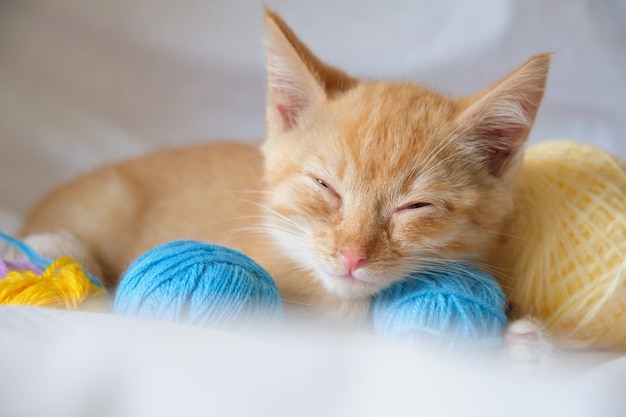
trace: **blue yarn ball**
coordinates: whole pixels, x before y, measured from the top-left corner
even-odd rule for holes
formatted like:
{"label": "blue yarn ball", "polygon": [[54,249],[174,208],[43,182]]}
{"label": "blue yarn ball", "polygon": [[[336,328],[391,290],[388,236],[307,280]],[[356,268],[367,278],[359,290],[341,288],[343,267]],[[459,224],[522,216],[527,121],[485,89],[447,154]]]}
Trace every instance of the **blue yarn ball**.
{"label": "blue yarn ball", "polygon": [[244,254],[228,248],[196,241],[182,240],[168,243],[149,250],[134,261],[125,272],[118,286],[114,300],[114,312],[123,315],[165,320],[218,328],[230,328],[235,326],[239,329],[281,323],[283,315],[282,304],[275,282],[263,268]]}
{"label": "blue yarn ball", "polygon": [[380,335],[412,343],[422,343],[449,350],[454,350],[460,346],[492,346],[501,344],[503,331],[507,321],[505,312],[506,306],[505,297],[499,285],[492,276],[468,264],[457,262],[448,262],[437,267],[413,275],[402,281],[393,284],[377,295],[373,302],[372,311],[375,332]]}

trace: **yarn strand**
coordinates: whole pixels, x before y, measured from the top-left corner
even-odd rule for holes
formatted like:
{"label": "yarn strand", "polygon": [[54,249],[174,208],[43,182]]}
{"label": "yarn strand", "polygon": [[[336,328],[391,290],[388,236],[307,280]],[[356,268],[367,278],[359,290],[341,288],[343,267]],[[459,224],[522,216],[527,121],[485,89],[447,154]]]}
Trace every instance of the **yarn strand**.
{"label": "yarn strand", "polygon": [[[40,269],[43,270],[53,263],[53,261],[40,255],[27,244],[0,231],[0,238],[16,248],[26,256],[30,262],[31,262]],[[102,289],[106,289],[99,279],[87,271],[83,271],[92,284]]]}
{"label": "yarn strand", "polygon": [[24,305],[67,309],[72,310],[81,309],[88,310],[92,309],[101,310],[110,308],[110,297],[99,280],[94,276],[85,271],[76,261],[69,257],[62,257],[54,261],[48,259],[40,255],[26,243],[0,232],[0,238],[20,250],[29,260],[0,260],[0,304],[9,305]]}

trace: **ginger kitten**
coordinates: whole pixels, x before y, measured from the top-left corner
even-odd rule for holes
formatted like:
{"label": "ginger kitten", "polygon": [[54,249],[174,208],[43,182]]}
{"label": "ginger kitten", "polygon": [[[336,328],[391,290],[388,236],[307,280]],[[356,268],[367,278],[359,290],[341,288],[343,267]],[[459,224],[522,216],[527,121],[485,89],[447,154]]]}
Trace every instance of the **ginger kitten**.
{"label": "ginger kitten", "polygon": [[549,64],[548,54],[536,55],[499,82],[471,97],[449,98],[414,83],[360,81],[320,61],[276,14],[267,10],[267,137],[262,146],[232,143],[216,143],[159,151],[140,158],[100,168],[54,191],[33,211],[21,234],[69,233],[82,248],[80,256],[93,270],[100,270],[108,288],[113,289],[125,267],[145,250],[173,239],[190,238],[226,245],[248,254],[270,272],[287,304],[312,310],[328,318],[355,320],[365,317],[371,296],[389,284],[425,266],[445,260],[470,260],[486,268],[489,251],[496,244],[511,212],[517,172],[522,158],[523,149],[543,95]]}

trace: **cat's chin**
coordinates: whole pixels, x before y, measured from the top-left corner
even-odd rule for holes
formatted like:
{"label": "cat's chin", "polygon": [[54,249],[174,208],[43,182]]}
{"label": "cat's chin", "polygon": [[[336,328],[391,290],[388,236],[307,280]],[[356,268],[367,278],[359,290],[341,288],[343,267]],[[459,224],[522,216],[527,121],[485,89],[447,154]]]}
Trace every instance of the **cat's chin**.
{"label": "cat's chin", "polygon": [[320,278],[327,291],[338,297],[348,299],[355,299],[371,297],[379,292],[383,288],[380,284],[365,280],[349,275],[323,274]]}

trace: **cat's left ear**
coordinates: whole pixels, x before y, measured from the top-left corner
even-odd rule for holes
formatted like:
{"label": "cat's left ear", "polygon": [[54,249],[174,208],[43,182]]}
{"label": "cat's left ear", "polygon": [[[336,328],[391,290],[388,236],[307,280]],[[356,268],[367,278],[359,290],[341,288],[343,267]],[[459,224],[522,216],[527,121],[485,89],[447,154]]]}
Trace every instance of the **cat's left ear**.
{"label": "cat's left ear", "polygon": [[467,107],[459,117],[461,130],[469,146],[478,150],[490,174],[497,177],[503,177],[515,170],[521,161],[523,145],[526,141],[543,97],[550,61],[550,54],[540,54],[534,56],[506,77],[487,89],[467,99]]}

